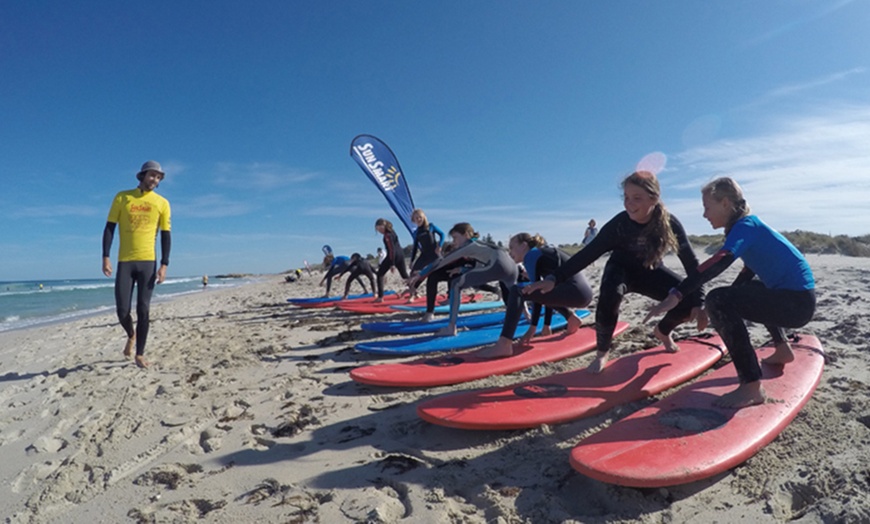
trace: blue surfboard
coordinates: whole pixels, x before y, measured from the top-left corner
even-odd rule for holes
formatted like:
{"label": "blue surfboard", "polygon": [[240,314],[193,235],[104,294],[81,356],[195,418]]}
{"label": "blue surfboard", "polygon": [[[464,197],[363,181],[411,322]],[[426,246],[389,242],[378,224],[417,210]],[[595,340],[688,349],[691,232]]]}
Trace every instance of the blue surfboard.
{"label": "blue surfboard", "polygon": [[[388,334],[403,334],[407,335],[434,332],[448,325],[449,319],[443,316],[441,319],[432,322],[414,321],[386,321],[363,323],[360,328],[367,331]],[[461,329],[470,329],[503,324],[505,313],[501,312],[484,313],[464,316],[459,316],[457,320],[457,327]]]}
{"label": "blue surfboard", "polygon": [[[400,356],[464,349],[496,343],[501,333],[502,326],[491,326],[465,331],[459,331],[456,336],[442,337],[431,335],[417,337],[360,343],[355,345],[356,350],[377,354]],[[551,328],[555,330],[564,328],[568,322],[560,315],[555,315],[551,323]],[[519,323],[518,332],[528,328],[528,322],[524,320]],[[545,320],[541,318],[538,324],[538,333],[542,328]]]}
{"label": "blue surfboard", "polygon": [[[460,304],[459,312],[472,312],[498,308],[503,307],[504,303],[501,301],[487,301],[485,302],[469,302]],[[425,312],[427,307],[423,306],[395,305],[390,308],[400,311]],[[434,313],[438,313],[445,314],[450,312],[450,305],[444,305],[434,307]]]}
{"label": "blue surfboard", "polygon": [[[336,301],[340,300],[344,297],[340,296],[320,297],[298,298],[291,298],[287,299],[288,302],[296,304],[299,303],[305,303],[309,304]],[[375,296],[371,293],[361,294],[349,295],[347,299],[368,298]]]}

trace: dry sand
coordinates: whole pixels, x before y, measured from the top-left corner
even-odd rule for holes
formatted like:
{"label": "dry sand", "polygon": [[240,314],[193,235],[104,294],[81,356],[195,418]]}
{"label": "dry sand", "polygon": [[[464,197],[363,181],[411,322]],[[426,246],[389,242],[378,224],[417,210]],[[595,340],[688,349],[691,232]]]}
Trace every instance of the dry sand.
{"label": "dry sand", "polygon": [[[421,399],[444,392],[517,382],[587,365],[592,357],[587,355],[509,375],[444,388],[395,390],[357,385],[346,374],[353,366],[382,361],[352,350],[353,343],[371,337],[358,328],[364,317],[328,310],[304,310],[289,306],[286,297],[319,295],[318,275],[288,284],[279,276],[265,277],[263,282],[229,290],[211,290],[152,306],[152,328],[147,353],[153,367],[143,371],[121,357],[125,337],[111,314],[48,327],[0,334],[0,513],[8,523],[239,522],[440,522],[548,523],[553,522],[749,522],[870,522],[870,260],[830,256],[809,257],[818,281],[819,305],[815,319],[805,329],[821,338],[829,358],[821,383],[808,405],[777,439],[744,464],[716,478],[666,489],[633,489],[604,484],[577,474],[568,464],[569,449],[584,437],[654,400],[634,403],[586,420],[523,431],[471,432],[434,426],[417,419],[414,405]],[[617,339],[615,356],[655,344],[648,327],[638,325],[651,301],[632,294],[623,306],[623,317],[635,327]],[[762,343],[768,337],[761,326],[752,326],[753,339]],[[603,263],[599,262],[586,273],[596,283]]]}

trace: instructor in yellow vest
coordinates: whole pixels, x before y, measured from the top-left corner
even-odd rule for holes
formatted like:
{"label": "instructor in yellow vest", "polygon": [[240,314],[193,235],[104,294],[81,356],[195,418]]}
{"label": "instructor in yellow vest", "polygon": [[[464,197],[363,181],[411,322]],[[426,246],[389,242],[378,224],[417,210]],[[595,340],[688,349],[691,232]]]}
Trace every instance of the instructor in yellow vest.
{"label": "instructor in yellow vest", "polygon": [[[148,334],[150,303],[154,286],[164,281],[168,265],[171,245],[171,233],[170,206],[168,200],[154,192],[166,174],[157,161],[147,161],[136,176],[140,184],[136,189],[119,192],[113,200],[103,234],[102,249],[102,271],[109,278],[113,274],[110,252],[115,230],[118,226],[120,241],[115,288],[116,309],[119,320],[128,337],[123,353],[126,358],[132,357],[135,346],[135,364],[143,369],[148,365],[143,356]],[[135,330],[131,313],[133,288],[137,287],[137,301],[136,305],[137,319]],[[161,256],[159,270],[156,263],[156,240],[158,229],[161,234]]]}

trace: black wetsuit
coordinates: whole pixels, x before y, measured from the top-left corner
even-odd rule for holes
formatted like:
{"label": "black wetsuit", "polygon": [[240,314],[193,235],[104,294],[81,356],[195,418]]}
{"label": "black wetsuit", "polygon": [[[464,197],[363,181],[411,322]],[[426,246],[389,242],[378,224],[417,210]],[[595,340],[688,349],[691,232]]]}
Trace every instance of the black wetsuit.
{"label": "black wetsuit", "polygon": [[363,288],[363,292],[366,292],[365,282],[362,279],[363,275],[368,278],[373,291],[375,290],[375,276],[374,271],[371,265],[367,260],[360,258],[355,260],[352,258],[350,263],[340,274],[347,272],[349,273],[345,286],[344,294],[348,296],[350,289],[351,283],[356,280]]}
{"label": "black wetsuit", "polygon": [[[569,308],[585,307],[592,301],[593,293],[582,272],[578,272],[566,280],[559,283],[548,293],[536,291],[524,296],[520,290],[528,283],[522,283],[511,286],[506,302],[506,312],[501,337],[513,339],[519,321],[522,315],[524,302],[528,300],[534,302],[530,323],[534,326],[538,324],[542,304],[554,309],[566,318],[570,316]],[[554,273],[570,257],[563,251],[551,246],[530,249],[524,258],[524,262],[529,282],[538,281]],[[550,325],[548,317],[546,324]]]}
{"label": "black wetsuit", "polygon": [[[419,271],[439,258],[436,250],[443,244],[444,232],[432,224],[430,224],[426,227],[419,227],[415,232],[415,239],[413,244],[411,256],[412,264],[411,271]],[[417,256],[419,248],[419,258]]]}
{"label": "black wetsuit", "polygon": [[[596,311],[597,351],[608,352],[619,316],[619,310],[623,297],[630,292],[638,293],[657,300],[664,300],[671,289],[679,284],[682,278],[661,263],[653,269],[644,266],[645,244],[647,240],[643,233],[646,225],[637,223],[630,219],[627,212],[623,211],[606,223],[592,241],[563,264],[549,278],[561,284],[606,253],[611,253],[603,272]],[[703,305],[704,296],[703,290],[698,288],[676,307],[667,313],[657,326],[660,331],[667,336],[676,326],[690,319],[692,308]],[[680,222],[671,214],[670,224],[678,243],[678,256],[688,276],[697,271],[698,260]]]}
{"label": "black wetsuit", "polygon": [[765,325],[775,344],[786,341],[782,327],[798,328],[810,322],[816,308],[815,281],[808,263],[801,253],[786,239],[752,214],[736,222],[729,231],[722,249],[701,265],[696,273],[687,277],[674,291],[677,296],[690,292],[722,273],[737,258],[743,258],[744,268],[731,285],[714,289],[707,294],[706,307],[711,322],[726,344],[741,383],[753,382],[762,378],[762,372],[745,324],[747,320]]}
{"label": "black wetsuit", "polygon": [[386,257],[383,262],[379,265],[377,272],[377,289],[378,297],[383,298],[384,294],[384,278],[386,274],[392,267],[396,267],[404,280],[408,278],[404,254],[395,231],[386,231],[383,236],[383,242],[385,247]]}

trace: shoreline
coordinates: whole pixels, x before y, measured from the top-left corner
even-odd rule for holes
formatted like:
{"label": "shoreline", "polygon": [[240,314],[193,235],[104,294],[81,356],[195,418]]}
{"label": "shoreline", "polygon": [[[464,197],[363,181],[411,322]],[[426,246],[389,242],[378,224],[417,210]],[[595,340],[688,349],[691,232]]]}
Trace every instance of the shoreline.
{"label": "shoreline", "polygon": [[[151,331],[145,355],[153,367],[141,371],[120,355],[125,338],[113,312],[61,324],[0,333],[0,444],[4,459],[0,464],[0,511],[9,523],[92,522],[376,522],[633,523],[738,521],[757,522],[861,522],[870,519],[867,465],[870,461],[870,322],[866,309],[870,300],[870,262],[832,255],[808,256],[819,286],[819,309],[806,331],[816,333],[825,347],[829,361],[814,397],[782,434],[747,462],[718,477],[686,485],[654,490],[623,488],[594,481],[572,470],[566,456],[579,440],[655,400],[647,399],[571,423],[514,431],[463,431],[427,424],[416,416],[418,401],[443,393],[510,384],[586,366],[592,357],[586,355],[455,386],[424,389],[384,388],[354,384],[346,373],[355,366],[395,361],[354,352],[353,343],[373,337],[358,326],[372,317],[328,310],[305,310],[288,305],[286,298],[322,295],[317,272],[296,283],[284,283],[282,275],[269,276],[264,282],[198,293],[153,305]],[[614,358],[654,344],[650,327],[638,324],[652,301],[629,294],[621,314],[633,327],[615,340]],[[585,272],[595,289],[604,264],[602,260]],[[754,342],[767,340],[763,326],[750,327]],[[730,282],[731,272],[715,282],[718,286]]]}

